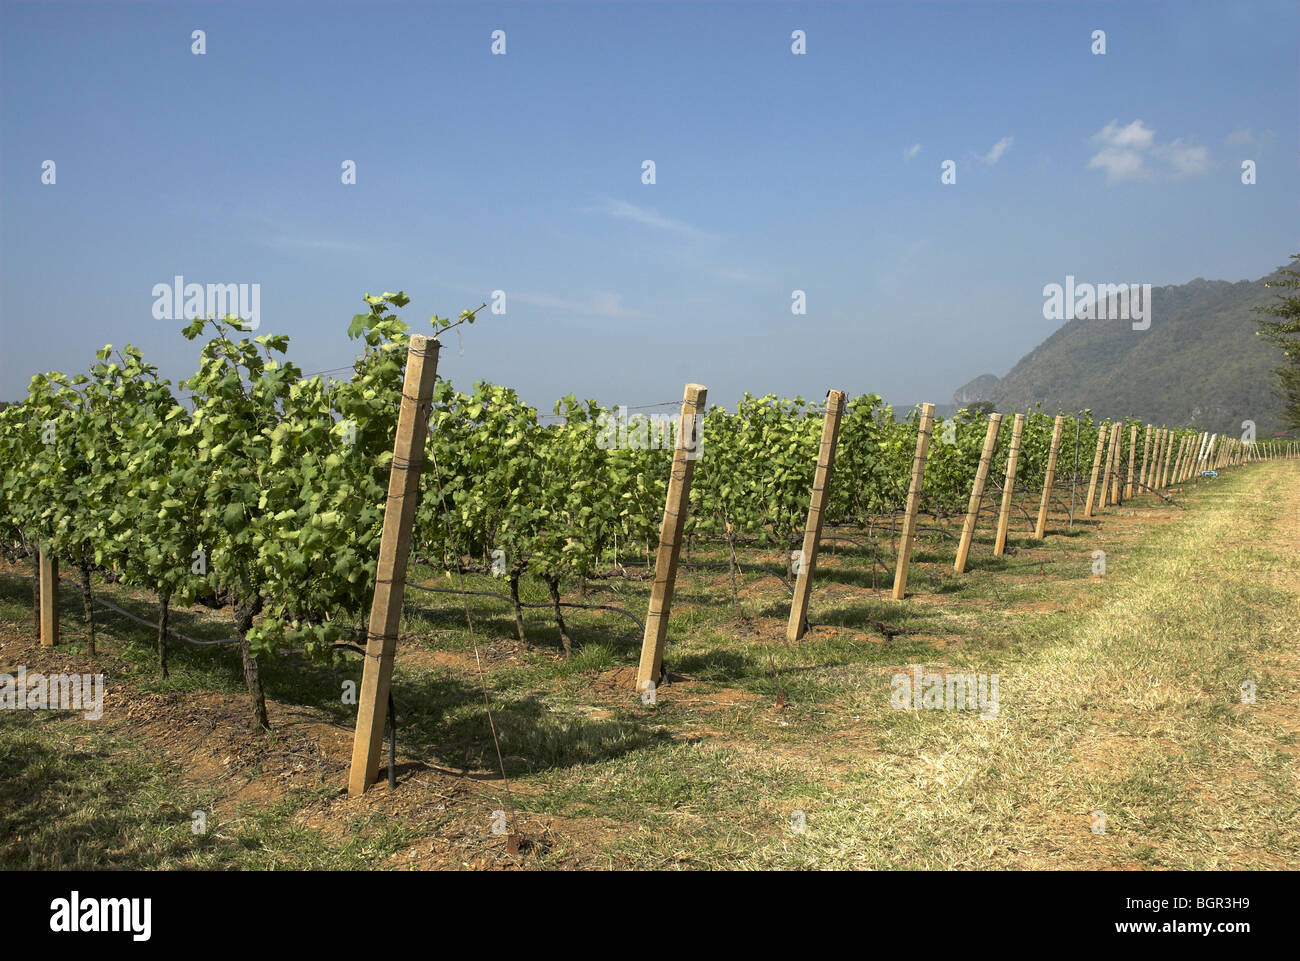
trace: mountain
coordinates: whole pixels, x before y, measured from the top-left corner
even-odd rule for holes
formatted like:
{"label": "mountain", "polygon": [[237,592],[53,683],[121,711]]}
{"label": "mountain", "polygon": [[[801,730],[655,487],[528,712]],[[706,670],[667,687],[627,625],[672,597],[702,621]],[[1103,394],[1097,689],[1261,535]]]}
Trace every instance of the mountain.
{"label": "mountain", "polygon": [[981,401],[990,400],[999,384],[999,379],[991,374],[984,374],[971,381],[954,392],[952,402],[958,408]]}
{"label": "mountain", "polygon": [[[1128,414],[1156,424],[1197,426],[1213,432],[1241,434],[1243,420],[1254,420],[1260,438],[1283,431],[1280,400],[1274,395],[1279,354],[1256,335],[1259,317],[1250,308],[1275,302],[1279,290],[1266,288],[1264,283],[1280,278],[1277,271],[1259,280],[1234,283],[1199,278],[1182,285],[1152,288],[1149,330],[1133,330],[1131,320],[1076,318],[1068,321],[1019,362],[994,387],[990,398],[1001,412],[1024,410],[1040,403],[1046,413],[1092,409],[1097,418],[1114,419]],[[985,380],[977,377],[963,391]]]}

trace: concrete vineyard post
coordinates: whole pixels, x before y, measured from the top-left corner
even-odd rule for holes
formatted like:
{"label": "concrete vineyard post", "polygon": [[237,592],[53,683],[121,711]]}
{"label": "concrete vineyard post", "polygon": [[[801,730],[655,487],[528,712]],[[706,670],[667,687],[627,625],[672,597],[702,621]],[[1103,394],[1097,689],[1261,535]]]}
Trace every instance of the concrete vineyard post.
{"label": "concrete vineyard post", "polygon": [[1003,555],[1005,551],[1010,515],[1014,493],[1018,459],[1025,418],[1024,414],[1015,414],[1012,436],[1009,452],[1003,492],[993,554],[997,556]]}
{"label": "concrete vineyard post", "polygon": [[650,683],[658,684],[661,674],[664,648],[684,527],[689,509],[689,496],[696,458],[700,451],[698,431],[701,426],[708,388],[697,384],[686,384],[678,431],[654,571],[654,577],[643,639],[643,645],[636,682],[636,691],[645,691]]}
{"label": "concrete vineyard post", "polygon": [[1136,444],[1140,428],[1135,423],[1130,430],[1127,480],[1124,492],[1123,499],[1127,500],[1133,498],[1137,463],[1136,450]]}
{"label": "concrete vineyard post", "polygon": [[1035,529],[1035,539],[1042,539],[1045,535],[1046,525],[1050,504],[1050,499],[1054,481],[1060,445],[1064,424],[1064,415],[1058,415],[1055,419],[1039,512]]}
{"label": "concrete vineyard post", "polygon": [[988,475],[996,445],[1002,417],[1001,413],[991,413],[989,419],[989,423],[969,502],[954,566],[954,572],[958,574],[964,573]]}
{"label": "concrete vineyard post", "polygon": [[381,536],[374,594],[369,621],[348,788],[350,795],[360,795],[378,778],[382,739],[386,722],[397,636],[400,624],[410,545],[440,345],[438,339],[414,334],[410,338]]}
{"label": "concrete vineyard post", "polygon": [[1090,482],[1083,516],[1087,518],[1091,517],[1093,512],[1093,502],[1097,492],[1097,482],[1102,460],[1102,456],[1107,438],[1107,425],[1099,425],[1099,432],[1092,469]]}
{"label": "concrete vineyard post", "polygon": [[896,574],[892,597],[901,601],[905,596],[916,523],[916,517],[922,492],[925,466],[934,414],[934,404],[928,402],[922,406],[912,474],[898,553]]}
{"label": "concrete vineyard post", "polygon": [[40,646],[56,646],[59,641],[58,578],[58,561],[54,553],[42,544],[39,549],[40,565]]}
{"label": "concrete vineyard post", "polygon": [[787,629],[787,640],[798,641],[805,634],[812,583],[824,517],[824,509],[832,474],[838,434],[844,407],[845,392],[831,389],[827,396],[827,406],[800,558],[800,562]]}

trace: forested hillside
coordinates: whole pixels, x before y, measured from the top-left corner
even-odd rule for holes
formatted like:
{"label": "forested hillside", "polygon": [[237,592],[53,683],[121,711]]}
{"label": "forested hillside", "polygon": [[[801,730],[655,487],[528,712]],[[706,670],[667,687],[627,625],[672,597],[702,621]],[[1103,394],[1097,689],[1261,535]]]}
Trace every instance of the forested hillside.
{"label": "forested hillside", "polygon": [[1152,289],[1153,316],[1149,330],[1135,331],[1128,320],[1075,319],[1067,322],[1024,358],[995,386],[991,399],[999,411],[1023,410],[1040,402],[1046,411],[1092,409],[1100,419],[1133,414],[1148,422],[1189,424],[1211,431],[1240,433],[1243,420],[1253,420],[1261,437],[1282,430],[1281,403],[1274,394],[1278,354],[1257,336],[1258,316],[1251,308],[1274,301],[1277,291],[1264,285],[1278,276],[1276,272],[1259,280],[1234,283],[1196,279],[1186,284]]}

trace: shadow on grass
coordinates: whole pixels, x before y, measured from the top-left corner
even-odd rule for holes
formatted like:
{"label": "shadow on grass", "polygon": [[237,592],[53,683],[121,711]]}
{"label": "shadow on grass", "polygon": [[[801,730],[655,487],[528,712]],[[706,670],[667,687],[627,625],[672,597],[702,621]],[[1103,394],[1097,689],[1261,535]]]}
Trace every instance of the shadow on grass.
{"label": "shadow on grass", "polygon": [[149,804],[148,825],[141,824],[146,815],[140,805],[121,801],[146,795],[152,790],[147,771],[127,761],[110,763],[90,750],[66,743],[55,733],[40,730],[41,726],[60,723],[56,717],[37,715],[12,719],[0,747],[0,847],[0,869],[104,868],[127,859],[134,868],[155,867],[181,858],[193,850],[189,816],[179,808]]}
{"label": "shadow on grass", "polygon": [[436,759],[440,763],[468,770],[487,770],[498,776],[498,759],[491,731],[495,730],[508,777],[609,760],[675,740],[658,726],[633,718],[593,718],[557,713],[534,695],[494,698],[491,725],[484,707],[481,688],[453,679],[440,677],[435,680],[400,678],[394,680],[393,694],[398,718],[398,754]]}

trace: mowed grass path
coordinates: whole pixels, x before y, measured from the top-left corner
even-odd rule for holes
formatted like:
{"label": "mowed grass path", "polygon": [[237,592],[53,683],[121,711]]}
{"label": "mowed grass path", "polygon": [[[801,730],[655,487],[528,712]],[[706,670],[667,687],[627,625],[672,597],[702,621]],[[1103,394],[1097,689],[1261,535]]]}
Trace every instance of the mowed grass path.
{"label": "mowed grass path", "polygon": [[[1000,713],[994,721],[942,710],[896,715],[886,747],[842,778],[810,811],[808,835],[756,853],[747,863],[844,867],[1150,867],[1219,869],[1292,866],[1300,853],[1300,780],[1297,763],[1300,690],[1300,475],[1295,464],[1275,463],[1235,473],[1190,495],[1191,510],[1181,521],[1155,530],[1103,578],[1107,596],[1088,611],[1035,618],[1022,656],[988,658],[1000,675]],[[1253,680],[1255,704],[1242,704],[1242,685]],[[1105,833],[1095,832],[1095,811],[1105,816]]]}
{"label": "mowed grass path", "polygon": [[[235,732],[242,717],[238,671],[219,654],[178,652],[171,682],[151,679],[147,631],[132,645],[104,638],[101,655],[118,698],[99,725],[66,714],[0,718],[0,766],[11,789],[0,796],[0,863],[10,866],[396,867],[1027,868],[1254,868],[1291,866],[1300,854],[1300,655],[1300,464],[1279,461],[1236,470],[1177,496],[1187,511],[1159,508],[1149,496],[1038,542],[1013,536],[1017,554],[995,560],[983,531],[968,576],[950,576],[951,544],[919,545],[909,600],[891,602],[884,579],[873,589],[870,563],[846,548],[824,558],[813,595],[813,634],[795,646],[783,639],[788,596],[773,579],[747,579],[735,610],[726,576],[696,568],[679,587],[666,663],[685,678],[663,688],[657,706],[641,705],[629,686],[638,641],[617,616],[574,615],[575,658],[558,661],[553,628],[529,615],[529,646],[516,643],[508,610],[474,599],[477,635],[512,789],[508,799],[497,775],[475,663],[456,598],[408,619],[394,687],[402,723],[398,792],[379,786],[360,800],[341,794],[352,711],[338,702],[339,682],[360,672],[284,665],[268,670],[274,750]],[[925,672],[997,674],[998,712],[892,709],[891,677],[918,664]],[[44,653],[13,641],[26,616],[23,591],[10,586],[3,609],[0,671]],[[491,831],[492,811],[508,803],[528,844],[514,857]],[[644,610],[644,586],[601,581],[588,599]],[[204,837],[192,836],[189,812],[202,807],[215,825]],[[881,620],[909,631],[886,642],[872,624]],[[1107,574],[1091,574],[1091,552],[1107,551]],[[76,636],[76,606],[64,600],[69,633]],[[1253,681],[1254,703],[1242,703],[1245,683]]]}
{"label": "mowed grass path", "polygon": [[[1300,858],[1299,722],[1300,682],[1300,474],[1295,463],[1268,463],[1232,473],[1179,497],[1189,508],[1172,522],[1131,536],[1112,517],[1143,512],[1142,506],[1103,513],[1100,524],[1074,551],[1074,565],[1088,565],[1093,548],[1109,553],[1106,576],[1031,584],[974,580],[972,595],[1055,598],[1056,604],[1028,605],[1002,616],[988,609],[950,650],[869,655],[855,663],[828,663],[796,675],[800,694],[788,718],[734,714],[708,739],[626,757],[594,785],[561,775],[572,796],[625,820],[626,832],[608,847],[611,864],[770,868],[1283,868]],[[997,673],[1000,681],[1000,712],[990,720],[969,711],[892,709],[890,678],[918,663],[927,671]],[[1245,682],[1253,682],[1254,704],[1242,703]]]}

